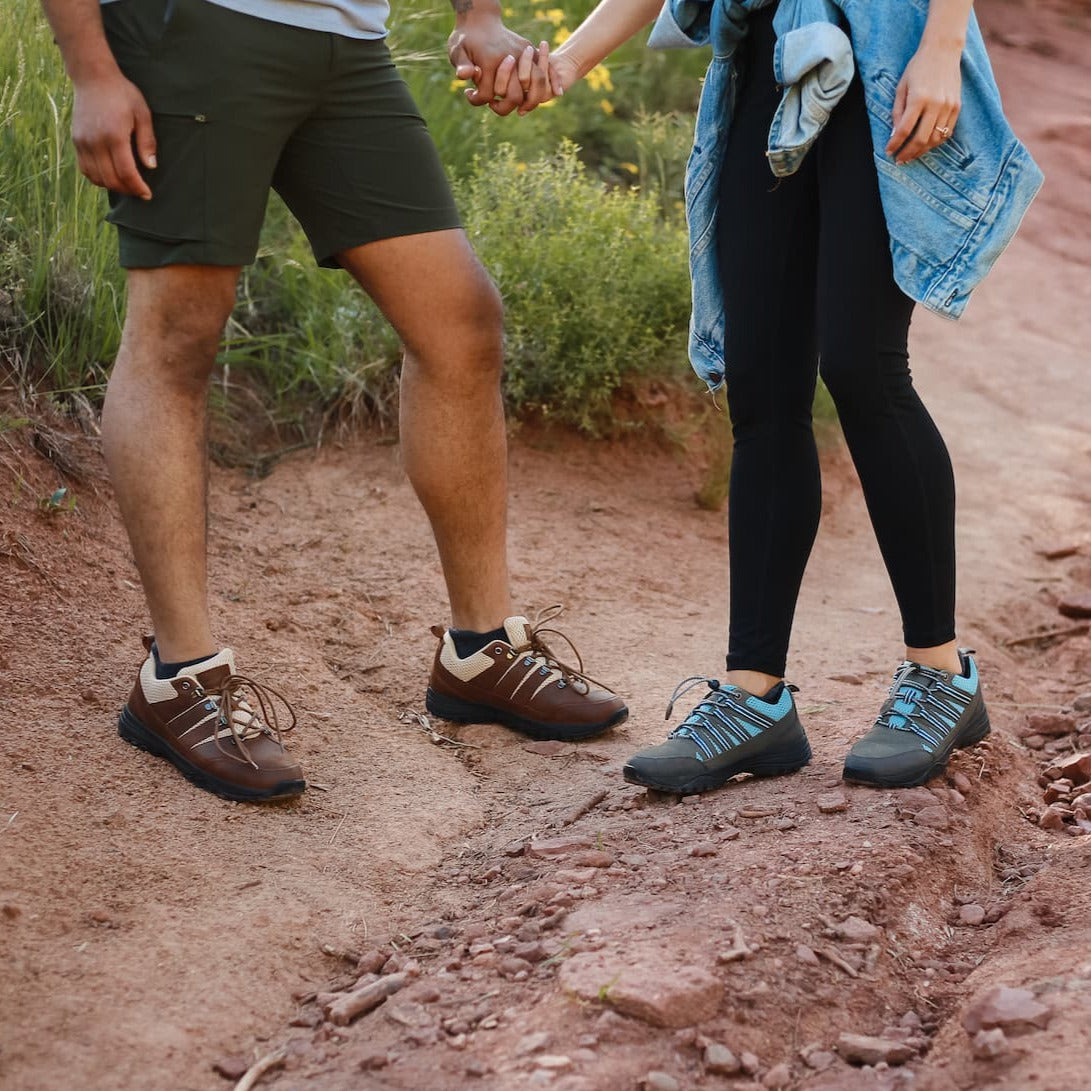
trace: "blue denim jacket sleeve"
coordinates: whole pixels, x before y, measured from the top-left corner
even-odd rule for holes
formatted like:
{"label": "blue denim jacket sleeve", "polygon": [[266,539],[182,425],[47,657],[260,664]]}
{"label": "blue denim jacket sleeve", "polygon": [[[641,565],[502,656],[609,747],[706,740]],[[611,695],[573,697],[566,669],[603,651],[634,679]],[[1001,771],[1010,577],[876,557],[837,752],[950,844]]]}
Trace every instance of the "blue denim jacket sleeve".
{"label": "blue denim jacket sleeve", "polygon": [[[919,44],[929,0],[781,0],[776,16],[775,75],[786,91],[771,128],[769,160],[776,175],[794,173],[857,69],[865,91],[882,202],[890,235],[895,280],[907,295],[938,313],[958,318],[972,292],[1010,240],[1042,181],[1041,172],[1007,125],[976,18],[972,14],[962,62],[963,106],[952,137],[914,162],[898,167],[885,153],[897,83]],[[713,54],[703,86],[685,184],[693,299],[688,352],[695,371],[713,391],[723,384],[729,363],[724,358],[725,321],[716,243],[718,217],[741,213],[718,208],[719,174],[734,108],[735,74],[733,59],[749,14],[771,0],[666,0],[648,43],[659,48],[713,44]]]}

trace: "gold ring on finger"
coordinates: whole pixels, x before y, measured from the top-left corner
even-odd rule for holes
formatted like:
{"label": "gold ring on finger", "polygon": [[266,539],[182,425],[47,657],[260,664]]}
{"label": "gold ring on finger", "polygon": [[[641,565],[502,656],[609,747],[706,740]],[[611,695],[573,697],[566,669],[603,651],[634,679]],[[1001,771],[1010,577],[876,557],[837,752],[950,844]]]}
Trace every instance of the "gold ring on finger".
{"label": "gold ring on finger", "polygon": [[946,138],[950,135],[951,129],[947,126],[935,126],[934,131],[940,134],[942,138]]}

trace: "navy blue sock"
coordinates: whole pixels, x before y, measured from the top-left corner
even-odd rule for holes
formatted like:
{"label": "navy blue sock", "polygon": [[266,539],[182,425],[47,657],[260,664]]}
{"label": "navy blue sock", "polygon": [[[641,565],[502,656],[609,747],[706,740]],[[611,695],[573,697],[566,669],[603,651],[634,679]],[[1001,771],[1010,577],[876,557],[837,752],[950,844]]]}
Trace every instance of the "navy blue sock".
{"label": "navy blue sock", "polygon": [[460,659],[465,658],[483,649],[497,640],[508,641],[508,635],[505,628],[502,626],[491,631],[483,633],[470,630],[462,630],[451,628],[449,632],[455,647],[456,653]]}
{"label": "navy blue sock", "polygon": [[165,680],[175,677],[183,669],[200,663],[211,656],[203,656],[188,661],[176,662],[164,662],[160,660],[157,646],[153,644],[152,651],[154,659],[157,679]]}

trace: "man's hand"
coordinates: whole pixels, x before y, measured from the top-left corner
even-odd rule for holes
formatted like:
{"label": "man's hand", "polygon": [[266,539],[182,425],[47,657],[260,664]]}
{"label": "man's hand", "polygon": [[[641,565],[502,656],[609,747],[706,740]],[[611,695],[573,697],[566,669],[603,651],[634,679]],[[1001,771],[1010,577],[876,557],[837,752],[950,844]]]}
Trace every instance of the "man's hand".
{"label": "man's hand", "polygon": [[504,93],[498,93],[496,86],[497,69],[507,60],[506,70],[508,74],[515,68],[516,60],[531,43],[526,39],[505,27],[499,13],[499,5],[483,4],[478,0],[462,0],[453,0],[457,16],[456,26],[448,40],[448,55],[459,79],[471,80],[475,86],[466,90],[466,100],[475,106],[487,106],[500,116],[505,116],[523,105],[524,92],[518,80],[504,79]]}
{"label": "man's hand", "polygon": [[152,192],[139,172],[134,154],[134,142],[141,164],[150,170],[156,166],[156,144],[149,108],[137,87],[118,73],[76,84],[72,129],[73,141],[77,152],[79,169],[93,183],[112,191],[151,200]]}

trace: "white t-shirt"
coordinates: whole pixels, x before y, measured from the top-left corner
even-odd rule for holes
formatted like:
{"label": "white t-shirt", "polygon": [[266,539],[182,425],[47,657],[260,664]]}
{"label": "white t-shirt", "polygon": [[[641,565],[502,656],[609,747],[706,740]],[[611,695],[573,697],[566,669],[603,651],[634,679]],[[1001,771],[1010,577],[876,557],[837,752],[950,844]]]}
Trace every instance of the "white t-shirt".
{"label": "white t-shirt", "polygon": [[[387,36],[386,21],[389,11],[389,0],[207,0],[222,7],[244,14],[301,28],[328,32],[361,39],[377,39]],[[104,5],[118,0],[101,0]],[[165,6],[174,1],[164,0]]]}

